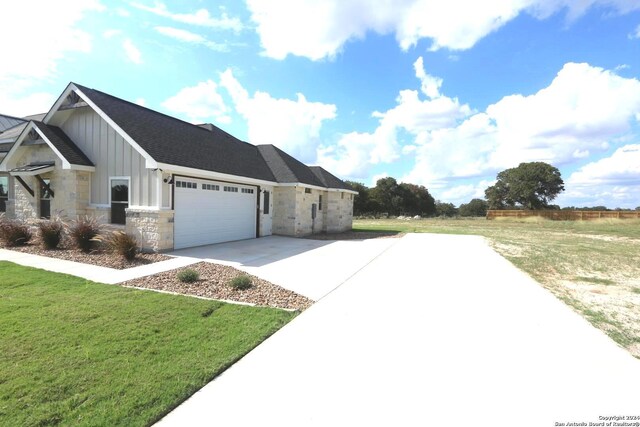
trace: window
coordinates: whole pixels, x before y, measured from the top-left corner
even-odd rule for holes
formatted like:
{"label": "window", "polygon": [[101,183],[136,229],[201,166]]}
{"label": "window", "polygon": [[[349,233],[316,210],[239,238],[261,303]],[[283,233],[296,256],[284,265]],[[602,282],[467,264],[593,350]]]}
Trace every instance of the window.
{"label": "window", "polygon": [[344,192],[341,192],[341,199],[344,199]]}
{"label": "window", "polygon": [[116,224],[126,224],[126,210],[129,205],[129,177],[125,178],[110,178],[111,194],[111,223]]}
{"label": "window", "polygon": [[51,200],[51,193],[49,185],[50,185],[50,179],[43,179],[40,183],[40,216],[41,218],[50,219],[50,215],[51,211],[50,206]]}
{"label": "window", "polygon": [[309,188],[305,188],[305,193],[307,194],[311,194],[312,192],[313,191]]}
{"label": "window", "polygon": [[233,192],[237,193],[238,191],[238,187],[226,186],[224,186],[224,191],[227,192]]}
{"label": "window", "polygon": [[254,189],[244,188],[242,188],[242,193],[248,194],[252,194],[254,193]]}
{"label": "window", "polygon": [[219,185],[211,184],[202,184],[202,189],[205,190],[215,191],[219,191],[220,188]]}
{"label": "window", "polygon": [[176,181],[175,186],[178,188],[182,188],[197,189],[197,183],[188,181]]}
{"label": "window", "polygon": [[8,199],[9,181],[9,177],[7,176],[0,176],[0,212],[6,212],[6,203]]}
{"label": "window", "polygon": [[322,195],[319,196],[318,210],[320,210],[321,212],[322,208]]}
{"label": "window", "polygon": [[270,193],[269,191],[265,191],[263,194],[263,202],[264,204],[263,209],[263,213],[268,215],[270,211]]}
{"label": "window", "polygon": [[350,200],[353,200],[353,194],[350,194]]}

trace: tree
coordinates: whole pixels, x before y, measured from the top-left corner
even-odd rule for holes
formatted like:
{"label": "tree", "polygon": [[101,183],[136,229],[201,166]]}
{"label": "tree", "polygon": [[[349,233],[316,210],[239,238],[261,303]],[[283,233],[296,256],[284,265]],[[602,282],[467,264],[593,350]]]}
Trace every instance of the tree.
{"label": "tree", "polygon": [[428,191],[426,187],[408,183],[402,183],[398,186],[400,187],[400,192],[403,198],[403,204],[402,209],[404,214],[415,216],[413,215],[430,216],[434,214],[436,210],[435,205],[435,201]]}
{"label": "tree", "polygon": [[469,203],[465,204],[461,204],[458,209],[459,216],[472,217],[481,217],[485,216],[488,208],[488,204],[484,199],[473,198]]}
{"label": "tree", "polygon": [[504,170],[497,175],[497,181],[495,185],[488,187],[485,191],[486,198],[491,209],[503,209],[507,207],[521,206],[527,209],[542,209],[548,207],[550,201],[554,200],[556,196],[564,190],[564,184],[559,170],[555,167],[543,162],[531,162],[529,163],[522,163],[517,167]]}
{"label": "tree", "polygon": [[371,190],[371,198],[377,205],[379,212],[384,212],[393,215],[399,214],[402,206],[403,199],[401,195],[401,190],[396,180],[391,177],[386,177],[378,180],[375,187]]}
{"label": "tree", "polygon": [[445,203],[438,200],[435,203],[436,211],[436,215],[440,217],[452,217],[457,215],[458,211],[456,207],[451,203]]}

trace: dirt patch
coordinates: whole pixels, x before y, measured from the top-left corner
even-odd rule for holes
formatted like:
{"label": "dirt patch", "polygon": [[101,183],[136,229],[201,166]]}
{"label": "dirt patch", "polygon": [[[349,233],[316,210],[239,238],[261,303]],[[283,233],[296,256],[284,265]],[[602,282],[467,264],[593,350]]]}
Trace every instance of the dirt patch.
{"label": "dirt patch", "polygon": [[77,249],[72,247],[68,242],[61,244],[58,249],[52,250],[46,250],[42,248],[38,238],[34,238],[31,243],[24,246],[8,247],[0,245],[0,248],[26,253],[77,262],[116,269],[125,269],[167,260],[172,258],[165,255],[153,253],[139,253],[133,261],[127,261],[117,254],[101,250],[96,250],[89,253],[84,253]]}
{"label": "dirt patch", "polygon": [[360,232],[352,231],[340,233],[324,233],[305,236],[306,239],[317,240],[362,240],[386,238],[399,238],[405,235],[406,233],[394,231],[364,231]]}
{"label": "dirt patch", "polygon": [[496,242],[488,239],[487,240],[492,248],[502,255],[506,257],[524,257],[525,255],[522,246],[515,245]]}
{"label": "dirt patch", "polygon": [[[123,286],[160,290],[181,294],[222,300],[227,300],[248,303],[263,306],[299,310],[303,310],[314,304],[313,300],[254,276],[248,274],[229,266],[203,262],[201,262],[184,268],[156,274],[122,283]],[[250,277],[253,285],[247,290],[237,290],[228,285],[230,280],[242,274]],[[192,283],[182,283],[177,278],[178,272],[186,269],[193,269],[199,273],[199,280]]]}

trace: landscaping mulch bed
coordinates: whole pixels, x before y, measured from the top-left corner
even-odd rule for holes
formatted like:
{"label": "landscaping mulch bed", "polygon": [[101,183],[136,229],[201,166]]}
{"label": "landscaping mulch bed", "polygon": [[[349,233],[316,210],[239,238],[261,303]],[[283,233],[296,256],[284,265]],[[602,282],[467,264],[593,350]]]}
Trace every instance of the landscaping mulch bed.
{"label": "landscaping mulch bed", "polygon": [[361,240],[385,238],[399,238],[407,233],[392,231],[347,231],[349,232],[337,233],[329,233],[315,234],[304,237],[313,240]]}
{"label": "landscaping mulch bed", "polygon": [[46,250],[40,245],[39,238],[34,237],[31,243],[23,246],[6,247],[0,243],[0,248],[48,257],[61,259],[116,269],[125,269],[167,260],[172,258],[165,255],[153,253],[141,253],[137,254],[136,258],[130,262],[125,260],[118,254],[101,250],[96,250],[89,253],[84,253],[73,247],[68,243],[61,244],[58,249],[52,250]]}
{"label": "landscaping mulch bed", "polygon": [[[248,274],[232,267],[205,262],[201,262],[181,269],[165,272],[121,283],[125,286],[135,287],[159,290],[200,297],[249,303],[257,305],[297,310],[303,310],[314,304],[313,300],[254,276]],[[252,286],[245,290],[235,290],[228,284],[231,279],[241,275],[248,275],[252,280]],[[192,283],[183,283],[176,278],[180,270],[193,269],[199,273],[199,280]]]}

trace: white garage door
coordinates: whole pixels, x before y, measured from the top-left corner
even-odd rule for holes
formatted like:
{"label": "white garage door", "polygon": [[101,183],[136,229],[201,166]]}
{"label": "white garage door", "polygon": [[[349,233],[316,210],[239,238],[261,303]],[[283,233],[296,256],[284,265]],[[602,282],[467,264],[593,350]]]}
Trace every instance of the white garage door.
{"label": "white garage door", "polygon": [[175,187],[174,196],[175,217],[174,222],[174,245],[175,249],[252,238],[256,238],[256,211],[257,187],[218,182],[175,177],[174,182]]}

